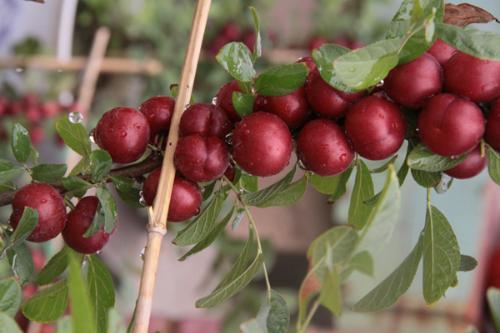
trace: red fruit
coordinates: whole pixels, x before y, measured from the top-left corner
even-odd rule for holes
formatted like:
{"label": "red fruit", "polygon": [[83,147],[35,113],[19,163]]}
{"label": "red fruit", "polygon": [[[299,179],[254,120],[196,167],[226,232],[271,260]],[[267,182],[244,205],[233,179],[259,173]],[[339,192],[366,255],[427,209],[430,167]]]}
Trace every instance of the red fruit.
{"label": "red fruit", "polygon": [[114,162],[121,163],[128,163],[133,162],[143,155],[146,149],[150,135],[150,129],[147,118],[140,112],[132,108],[122,107],[117,107],[105,113],[97,124],[94,134],[96,142],[100,148],[108,151]]}
{"label": "red fruit", "polygon": [[461,52],[457,52],[444,66],[445,82],[445,89],[451,93],[463,96],[468,97],[475,102],[489,102],[500,96],[500,61],[482,60]]}
{"label": "red fruit", "polygon": [[233,158],[244,171],[256,176],[269,176],[277,174],[284,169],[289,162],[292,150],[292,137],[286,124],[277,116],[273,114],[264,112],[257,112],[243,118],[236,126],[233,132]]}
{"label": "red fruit", "polygon": [[346,48],[350,48],[351,44],[351,40],[345,37],[338,37],[331,41],[335,44],[337,44]]}
{"label": "red fruit", "polygon": [[444,156],[457,156],[465,153],[476,147],[482,137],[485,130],[484,118],[480,108],[474,103],[466,99],[450,94],[440,94],[431,98],[423,111],[419,114],[418,121],[419,136],[423,143],[432,151],[437,154]]}
{"label": "red fruit", "polygon": [[354,157],[354,152],[348,141],[346,136],[340,126],[330,120],[324,119],[316,119],[307,123],[300,132],[297,141],[297,148],[299,158],[307,169],[312,171],[317,174],[323,176],[335,175],[341,173],[349,167]]}
{"label": "red fruit", "polygon": [[35,126],[29,130],[30,139],[33,144],[35,145],[40,144],[43,140],[45,135],[44,130],[45,129],[41,126]]}
{"label": "red fruit", "polygon": [[497,151],[500,151],[500,99],[497,99],[492,105],[489,115],[487,119],[486,127],[486,131],[484,137],[485,141],[494,149]]}
{"label": "red fruit", "polygon": [[232,22],[227,22],[221,29],[219,33],[219,35],[220,35],[224,36],[227,40],[232,41],[238,40],[240,38],[241,34],[241,30],[239,26],[236,23]]}
{"label": "red fruit", "polygon": [[55,188],[47,184],[41,183],[33,183],[23,187],[16,192],[12,203],[13,211],[10,217],[10,223],[14,229],[19,222],[25,207],[30,207],[37,210],[38,214],[38,224],[27,239],[34,242],[43,242],[51,239],[57,236],[63,229],[65,225],[67,216],[63,198]]}
{"label": "red fruit", "polygon": [[491,287],[500,288],[500,247],[497,247],[493,249],[493,250],[488,263],[487,283],[486,287]]}
{"label": "red fruit", "polygon": [[0,97],[0,117],[8,112],[8,105],[9,103],[7,99],[1,96]]}
{"label": "red fruit", "polygon": [[469,153],[463,162],[454,167],[450,169],[445,171],[445,173],[452,177],[460,179],[464,179],[471,178],[479,174],[485,167],[487,162],[485,156],[481,156],[481,150],[479,145],[478,147]]}
{"label": "red fruit", "polygon": [[59,114],[62,110],[62,108],[60,104],[56,101],[48,101],[43,104],[42,108],[42,112],[44,116],[44,117],[49,118],[53,117]]}
{"label": "red fruit", "polygon": [[309,39],[308,46],[307,46],[310,51],[319,48],[324,44],[328,43],[328,41],[326,38],[319,36],[315,36]]}
{"label": "red fruit", "polygon": [[379,160],[387,158],[399,150],[404,140],[406,131],[406,123],[403,114],[395,104],[382,97],[376,95],[372,95],[363,99],[354,105],[346,114],[345,125],[347,135],[351,140],[355,151],[365,158],[373,160]]}
{"label": "red fruit", "polygon": [[350,45],[349,48],[353,50],[361,48],[365,46],[364,43],[358,40],[352,40],[354,41],[350,41]]}
{"label": "red fruit", "polygon": [[278,115],[291,129],[299,127],[306,121],[309,113],[309,108],[303,86],[292,93],[284,96],[257,96],[254,105],[254,112],[261,111],[272,113]]}
{"label": "red fruit", "polygon": [[25,116],[29,123],[37,123],[41,121],[43,117],[43,110],[39,107],[41,106],[35,105],[37,106],[28,106],[25,110]]}
{"label": "red fruit", "polygon": [[454,56],[457,51],[458,50],[446,43],[440,39],[438,39],[427,52],[431,54],[441,65],[444,65],[450,58]]}
{"label": "red fruit", "polygon": [[248,30],[250,31],[245,32],[243,36],[242,37],[242,42],[250,49],[248,50],[254,51],[254,49],[256,41],[256,35],[254,31],[252,30]]}
{"label": "red fruit", "polygon": [[389,75],[385,78],[383,87],[386,93],[396,102],[404,106],[415,108],[422,106],[428,98],[440,92],[442,88],[442,83],[443,79],[442,68],[435,58],[428,54],[424,53],[423,55],[408,63],[398,66],[390,71]]}
{"label": "red fruit", "polygon": [[221,107],[226,113],[233,122],[238,121],[240,117],[234,108],[233,104],[232,99],[233,92],[238,91],[236,92],[241,92],[241,91],[236,80],[232,80],[222,86],[217,94],[216,101],[216,105]]}
{"label": "red fruit", "polygon": [[204,182],[213,180],[219,178],[223,175],[229,164],[229,154],[224,142],[219,138],[214,136],[204,137],[197,134],[193,134],[179,139],[174,156],[174,163],[177,170],[188,179],[194,182]]}
{"label": "red fruit", "polygon": [[211,104],[197,103],[188,107],[182,115],[180,123],[180,135],[184,136],[192,134],[199,134],[203,136],[216,136],[222,139],[232,130],[233,125],[224,111],[219,107]]}
{"label": "red fruit", "polygon": [[[202,200],[202,196],[200,191],[196,184],[178,177],[176,177],[174,181],[168,215],[168,220],[171,222],[180,222],[191,218],[199,212]],[[156,195],[161,172],[161,168],[157,168],[146,177],[143,186],[143,195],[145,200],[148,205],[152,205]]]}
{"label": "red fruit", "polygon": [[346,112],[350,105],[360,99],[364,94],[363,92],[355,93],[349,93],[338,90],[332,87],[322,79],[318,71],[316,69],[309,77],[306,83],[305,88],[307,99],[313,110],[321,116],[329,118],[338,117],[342,116]]}
{"label": "red fruit", "polygon": [[101,250],[108,241],[111,234],[106,232],[102,229],[98,230],[95,234],[89,237],[84,237],[84,235],[90,225],[91,225],[97,210],[99,203],[99,199],[94,196],[89,196],[81,199],[76,206],[68,215],[68,220],[62,234],[67,245],[77,252],[87,254],[91,254]]}
{"label": "red fruit", "polygon": [[226,170],[224,175],[229,181],[233,182],[235,178],[236,172],[234,167],[230,164]]}
{"label": "red fruit", "polygon": [[150,98],[142,103],[139,108],[139,110],[147,119],[150,128],[151,136],[161,133],[168,133],[170,125],[171,117],[174,111],[175,103],[175,99],[167,96],[156,96]]}

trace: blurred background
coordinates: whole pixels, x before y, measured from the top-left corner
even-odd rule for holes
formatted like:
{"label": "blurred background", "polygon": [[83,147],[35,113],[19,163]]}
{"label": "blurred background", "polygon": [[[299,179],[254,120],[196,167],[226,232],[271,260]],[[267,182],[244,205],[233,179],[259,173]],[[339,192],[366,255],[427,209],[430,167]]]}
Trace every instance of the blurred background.
{"label": "blurred background", "polygon": [[[91,129],[103,113],[114,106],[137,106],[149,96],[170,94],[171,85],[178,83],[194,8],[194,1],[178,0],[49,0],[44,4],[29,1],[0,0],[0,158],[9,158],[8,132],[13,122],[20,121],[26,126],[44,161],[53,163],[71,161],[73,157],[63,147],[53,128],[54,119],[75,110],[82,111],[85,122]],[[487,286],[500,286],[500,190],[484,174],[471,180],[455,182],[446,195],[434,195],[433,201],[447,216],[457,234],[462,253],[473,256],[481,262],[474,272],[460,273],[458,286],[450,290],[444,299],[431,307],[424,305],[419,278],[395,307],[378,314],[360,314],[345,310],[341,317],[333,318],[325,311],[318,312],[310,332],[432,333],[468,332],[471,325],[479,326],[483,332],[491,332],[484,296]],[[215,62],[214,56],[224,44],[238,39],[252,49],[255,39],[247,6],[254,6],[260,14],[264,41],[264,65],[271,63],[291,63],[327,41],[355,48],[379,39],[401,1],[393,0],[214,0],[212,6],[194,91],[194,101],[209,102],[229,77]],[[256,315],[264,291],[260,278],[229,303],[213,312],[194,308],[195,300],[211,291],[223,270],[238,253],[244,228],[237,229],[210,248],[184,262],[176,260],[184,251],[171,245],[175,225],[164,242],[153,313],[152,331],[183,333],[239,332],[239,324]],[[327,204],[327,198],[311,190],[298,204],[288,208],[273,208],[254,211],[262,235],[265,239],[267,260],[271,268],[271,282],[284,296],[294,312],[299,285],[307,272],[306,250],[310,242],[323,231],[346,220],[349,194],[333,205]],[[118,291],[119,312],[123,318],[129,318],[134,306],[142,266],[141,252],[145,243],[146,210],[138,210],[119,203],[120,227],[101,254],[113,273]],[[376,270],[373,277],[354,275],[344,290],[347,304],[351,304],[369,291],[402,261],[415,243],[424,222],[425,190],[417,186],[409,177],[402,189],[403,207],[399,224],[390,245],[375,255]],[[488,0],[469,1],[488,10],[496,17],[500,17],[500,2]],[[53,253],[53,245],[47,244],[33,250],[41,253],[42,261]],[[5,222],[10,213],[7,208],[1,208],[0,219]],[[480,28],[500,31],[499,24],[487,24]],[[89,88],[96,90],[93,96],[84,95]],[[380,187],[384,176],[375,179]]]}

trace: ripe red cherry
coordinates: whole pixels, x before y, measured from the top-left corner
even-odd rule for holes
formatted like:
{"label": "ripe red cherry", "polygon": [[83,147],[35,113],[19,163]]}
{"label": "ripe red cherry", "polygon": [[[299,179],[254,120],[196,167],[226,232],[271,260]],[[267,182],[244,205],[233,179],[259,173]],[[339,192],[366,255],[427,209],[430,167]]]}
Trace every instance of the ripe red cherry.
{"label": "ripe red cherry", "polygon": [[242,37],[242,42],[247,46],[249,50],[253,52],[254,50],[255,45],[256,41],[256,35],[254,31],[253,30],[249,30],[245,32]]}
{"label": "ripe red cherry", "polygon": [[219,178],[223,175],[229,164],[229,154],[224,142],[220,138],[213,136],[205,137],[195,134],[180,138],[177,145],[174,157],[174,163],[177,170],[186,178],[194,182],[204,182],[213,180]]}
{"label": "ripe red cherry", "polygon": [[272,113],[278,116],[292,129],[299,127],[305,122],[308,116],[309,109],[305,94],[304,88],[302,87],[292,93],[284,96],[257,96],[254,105],[254,112],[261,111]]}
{"label": "ripe red cherry", "polygon": [[315,49],[319,48],[324,44],[328,43],[328,40],[325,38],[321,36],[313,36],[315,37],[311,37],[308,43],[308,49],[311,51]]}
{"label": "ripe red cherry", "polygon": [[349,93],[338,90],[332,87],[322,79],[317,69],[309,77],[306,83],[305,88],[307,99],[312,109],[320,115],[327,118],[340,117],[345,113],[350,105],[360,99],[364,94],[363,92],[353,93]]}
{"label": "ripe red cherry", "polygon": [[486,128],[485,137],[484,135],[485,140],[491,147],[497,151],[500,151],[500,99],[497,99],[492,105],[487,121]]}
{"label": "ripe red cherry", "polygon": [[257,112],[243,118],[236,126],[233,132],[233,157],[236,162],[242,169],[251,174],[257,176],[269,176],[277,174],[284,169],[289,162],[292,150],[292,138],[288,128],[284,122],[277,116],[273,114],[264,112]]}
{"label": "ripe red cherry", "polygon": [[489,102],[500,96],[500,61],[482,60],[458,51],[444,66],[445,82],[445,89],[451,93],[467,97],[476,102]]}
{"label": "ripe red cherry", "polygon": [[114,162],[121,163],[129,163],[138,159],[145,152],[150,136],[150,129],[147,118],[143,114],[132,108],[122,107],[117,107],[105,113],[96,126],[94,135],[97,144],[103,149],[108,151]]}
{"label": "ripe red cherry", "polygon": [[228,116],[233,122],[237,121],[241,118],[236,111],[233,104],[232,99],[233,92],[241,92],[241,91],[236,80],[232,80],[222,86],[217,94],[216,101],[216,105],[220,106],[224,110]]}
{"label": "ripe red cherry", "polygon": [[238,40],[240,38],[241,34],[241,30],[239,26],[236,23],[232,22],[227,22],[221,29],[219,33],[219,36],[224,36],[227,40],[232,41]]}
{"label": "ripe red cherry", "polygon": [[464,161],[454,167],[450,169],[445,171],[445,173],[452,177],[460,179],[464,179],[471,178],[479,174],[485,167],[487,162],[485,156],[481,156],[480,146],[479,146],[468,154]]}
{"label": "ripe red cherry", "polygon": [[[173,186],[168,215],[168,220],[171,222],[178,222],[190,219],[199,212],[202,200],[202,196],[200,191],[196,184],[176,176]],[[143,186],[143,195],[145,200],[148,205],[152,205],[156,195],[161,172],[161,168],[157,168],[146,177]]]}
{"label": "ripe red cherry", "polygon": [[399,150],[404,140],[406,131],[406,123],[403,114],[395,104],[382,97],[376,95],[372,95],[363,99],[354,105],[346,114],[345,126],[347,135],[351,140],[355,151],[365,158],[373,160],[379,160],[387,158]]}
{"label": "ripe red cherry", "polygon": [[482,137],[485,130],[484,118],[480,108],[474,103],[468,100],[452,94],[440,94],[431,98],[423,111],[419,114],[418,121],[419,136],[423,143],[432,151],[437,154],[444,156],[455,156],[463,154],[471,150],[476,147]]}
{"label": "ripe red cherry", "polygon": [[13,211],[10,217],[10,223],[14,229],[19,222],[25,207],[30,207],[37,210],[38,214],[38,223],[34,230],[27,239],[34,242],[43,242],[51,239],[57,236],[63,229],[65,225],[67,216],[63,198],[55,188],[47,184],[39,183],[35,183],[24,186],[16,192],[12,203]]}
{"label": "ripe red cherry", "polygon": [[192,105],[186,109],[182,115],[179,127],[180,135],[184,136],[192,134],[199,134],[203,136],[216,136],[222,139],[232,130],[233,126],[225,112],[220,107],[210,104],[198,103]]}
{"label": "ripe red cherry", "polygon": [[168,133],[170,125],[171,117],[174,111],[175,103],[175,99],[167,96],[156,96],[150,98],[142,103],[139,108],[139,110],[147,119],[150,128],[151,136],[161,133]]}
{"label": "ripe red cherry", "polygon": [[422,106],[427,99],[441,91],[443,78],[442,69],[440,65],[434,57],[426,53],[408,63],[398,66],[390,71],[389,75],[385,78],[383,87],[386,93],[395,101],[401,105],[414,108]]}
{"label": "ripe red cherry", "polygon": [[330,120],[324,119],[316,119],[307,123],[300,132],[297,141],[297,148],[299,158],[307,169],[312,171],[317,174],[323,176],[335,175],[341,173],[349,167],[354,157],[354,152],[348,141],[346,136],[340,126]]}
{"label": "ripe red cherry", "polygon": [[444,65],[457,51],[458,50],[446,43],[440,39],[438,39],[432,46],[428,51],[441,65]]}
{"label": "ripe red cherry", "polygon": [[94,196],[89,196],[81,199],[76,206],[68,215],[68,220],[62,234],[67,245],[79,253],[90,254],[100,251],[109,240],[110,234],[104,231],[103,229],[99,230],[93,235],[89,237],[84,237],[85,233],[92,222],[96,213],[99,202],[98,198]]}

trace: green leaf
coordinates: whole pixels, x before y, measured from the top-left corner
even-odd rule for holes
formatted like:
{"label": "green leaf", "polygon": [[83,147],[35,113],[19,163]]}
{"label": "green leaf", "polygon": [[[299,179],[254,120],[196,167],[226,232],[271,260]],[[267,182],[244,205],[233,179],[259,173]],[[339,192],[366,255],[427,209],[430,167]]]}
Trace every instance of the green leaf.
{"label": "green leaf", "polygon": [[267,70],[259,75],[256,80],[255,85],[256,92],[260,95],[267,96],[283,96],[292,93],[304,85],[308,72],[306,65],[302,63],[296,63],[294,64],[278,65]]}
{"label": "green leaf", "polygon": [[22,167],[16,166],[11,162],[6,160],[0,159],[0,184],[4,184],[9,182],[9,181],[13,180],[23,174],[25,170]]}
{"label": "green leaf", "polygon": [[9,333],[23,333],[19,327],[14,319],[10,317],[7,313],[1,312],[0,313],[0,326],[4,332]]}
{"label": "green leaf", "polygon": [[487,296],[488,302],[493,319],[495,326],[497,331],[500,331],[500,289],[494,288],[489,288],[487,291]]}
{"label": "green leaf", "polygon": [[444,14],[444,0],[421,0],[417,1],[413,0],[404,0],[390,23],[389,28],[386,34],[386,38],[391,38],[402,37],[406,35],[410,29],[410,25],[416,26],[432,13],[434,9],[436,10],[435,17],[438,22],[442,21]]}
{"label": "green leaf", "polygon": [[351,260],[349,262],[349,266],[351,269],[359,272],[369,276],[373,276],[374,272],[374,264],[373,259],[371,255],[368,251],[362,251],[353,256]]}
{"label": "green leaf", "polygon": [[241,325],[241,329],[243,333],[284,333],[288,332],[290,317],[287,305],[283,297],[273,290],[272,289],[270,300],[266,299],[265,303],[263,303],[258,313],[256,318],[246,322]]}
{"label": "green leaf", "polygon": [[500,185],[500,153],[495,151],[494,149],[489,146],[487,146],[487,152],[488,168],[488,172],[491,178],[496,184]]}
{"label": "green leaf", "polygon": [[500,60],[500,36],[498,33],[485,31],[469,28],[465,29],[448,24],[440,23],[436,25],[437,33],[437,37],[441,39],[448,44],[463,52],[478,58],[490,60]]}
{"label": "green leaf", "polygon": [[55,321],[63,315],[67,307],[68,301],[68,287],[66,281],[63,280],[39,291],[22,306],[23,315],[30,320],[38,322],[46,323]]}
{"label": "green leaf", "polygon": [[73,333],[73,331],[72,320],[70,315],[67,315],[62,317],[57,321],[56,326],[56,333]]}
{"label": "green leaf", "polygon": [[15,276],[19,278],[19,283],[22,285],[32,280],[34,270],[34,266],[32,257],[31,252],[24,241],[15,247],[8,250],[7,253],[10,265],[12,269]]}
{"label": "green leaf", "polygon": [[441,298],[449,287],[454,285],[456,280],[456,274],[460,267],[460,251],[456,237],[449,223],[444,215],[435,207],[431,206],[426,215],[426,225],[424,229],[423,244],[423,280],[424,298],[428,304],[434,303]]}
{"label": "green leaf", "polygon": [[81,268],[79,262],[71,251],[68,253],[69,273],[67,286],[71,303],[73,326],[74,333],[79,333],[98,332],[96,322],[97,319],[94,316],[95,312],[88,288],[82,276]]}
{"label": "green leaf", "polygon": [[[71,177],[64,178],[62,179],[62,183],[65,189],[73,195],[77,197],[80,197],[84,196],[88,189],[92,187],[92,184],[76,176],[69,176]],[[68,193],[65,194],[68,195]]]}
{"label": "green leaf", "polygon": [[114,286],[111,274],[98,256],[93,255],[88,257],[88,269],[87,278],[88,292],[89,290],[91,304],[94,311],[94,318],[96,318],[98,333],[106,333],[107,329],[108,317],[109,310],[114,306],[115,302]]}
{"label": "green leaf", "polygon": [[423,237],[420,237],[416,245],[410,254],[405,259],[395,271],[394,271],[376,287],[353,306],[352,310],[359,312],[369,312],[383,310],[393,305],[409,288],[414,278],[422,256],[423,240],[422,242]]}
{"label": "green leaf", "polygon": [[32,151],[32,147],[30,139],[28,130],[18,123],[15,123],[12,130],[11,137],[11,148],[16,160],[22,163],[26,162],[29,158]]}
{"label": "green leaf", "polygon": [[110,171],[113,163],[111,157],[107,151],[101,150],[100,149],[94,151],[90,154],[89,163],[90,168],[91,178],[93,182],[99,182],[106,178]]}
{"label": "green leaf", "polygon": [[250,82],[256,74],[253,64],[251,53],[247,46],[240,42],[232,42],[227,44],[220,50],[216,56],[217,62],[234,78],[239,81],[246,82]]}
{"label": "green leaf", "polygon": [[67,257],[69,249],[66,246],[62,249],[51,258],[45,266],[37,275],[35,280],[36,284],[41,285],[45,285],[50,283],[59,276],[66,270],[68,263]]}
{"label": "green leaf", "polygon": [[349,52],[350,49],[334,44],[324,44],[318,49],[313,50],[312,56],[316,64],[318,70],[321,76],[325,82],[331,82],[335,79],[333,75],[333,61],[337,58]]}
{"label": "green leaf", "polygon": [[110,177],[112,181],[115,186],[117,192],[122,200],[128,204],[137,207],[141,207],[140,202],[140,188],[136,184],[134,179],[122,176],[113,176]]}
{"label": "green leaf", "polygon": [[307,185],[307,177],[302,177],[302,178],[290,184],[283,189],[279,194],[275,196],[270,198],[263,203],[256,206],[263,208],[267,207],[282,206],[288,206],[293,204],[297,202],[302,197],[305,192]]}
{"label": "green leaf", "polygon": [[255,233],[252,228],[244,248],[238,257],[231,269],[211,294],[198,300],[196,303],[196,307],[201,307],[203,308],[216,306],[237,293],[250,283],[253,278],[261,268],[263,261],[263,257],[262,253],[258,251]]}
{"label": "green leaf", "polygon": [[88,156],[84,156],[73,168],[70,172],[69,175],[70,176],[76,176],[80,174],[88,174],[89,170],[89,160]]}
{"label": "green leaf", "polygon": [[232,93],[232,102],[234,107],[236,111],[240,117],[244,117],[252,113],[253,111],[254,99],[255,99],[253,95],[251,94],[243,93],[236,91]]}
{"label": "green leaf", "polygon": [[117,217],[116,204],[114,199],[110,192],[104,187],[99,187],[96,191],[96,195],[98,198],[101,206],[104,213],[105,220],[104,225],[104,231],[107,233],[111,233],[114,229],[117,222]]}
{"label": "green leaf", "polygon": [[435,154],[422,144],[420,144],[413,148],[409,155],[407,159],[407,163],[410,168],[413,169],[430,172],[437,172],[447,170],[454,167],[460,163],[465,159],[465,155],[455,158],[448,157],[442,156]]}
{"label": "green leaf", "polygon": [[89,156],[91,152],[91,144],[88,133],[83,125],[79,123],[74,124],[69,121],[67,117],[62,117],[57,120],[55,125],[57,133],[63,139],[64,143],[74,151],[82,156]]}
{"label": "green leaf", "polygon": [[209,235],[213,231],[216,226],[216,220],[220,213],[226,196],[222,191],[217,193],[206,207],[190,224],[179,232],[173,242],[179,246],[193,245],[201,241]]}
{"label": "green leaf", "polygon": [[320,193],[330,195],[330,201],[334,201],[340,198],[346,191],[347,187],[347,183],[349,179],[352,172],[352,168],[349,168],[341,174],[334,176],[321,176],[314,174],[310,174],[309,180],[312,186]]}
{"label": "green leaf", "polygon": [[285,190],[289,187],[290,184],[293,179],[296,170],[294,167],[286,176],[276,183],[268,187],[256,192],[248,193],[241,195],[241,200],[246,204],[251,206],[264,207],[268,207],[267,203],[271,202]]}
{"label": "green leaf", "polygon": [[253,61],[257,61],[255,60],[262,56],[262,44],[260,28],[260,22],[258,14],[255,8],[253,7],[249,7],[251,14],[255,32],[256,38],[253,53],[252,55]]}
{"label": "green leaf", "polygon": [[429,172],[415,169],[411,169],[411,173],[415,181],[421,186],[427,188],[431,188],[436,186],[440,183],[442,175],[441,172]]}
{"label": "green leaf", "polygon": [[0,280],[0,311],[7,314],[11,316],[15,316],[18,310],[22,300],[22,293],[21,288],[16,279],[12,277]]}
{"label": "green leaf", "polygon": [[64,176],[67,170],[67,166],[64,164],[41,164],[32,168],[32,178],[37,181],[51,183],[55,183],[60,181]]}
{"label": "green leaf", "polygon": [[382,165],[378,167],[371,170],[370,169],[370,173],[380,173],[384,172],[388,169],[389,165],[394,164],[394,163],[398,157],[397,153],[396,155],[395,155]]}
{"label": "green leaf", "polygon": [[10,242],[12,245],[12,247],[15,247],[26,240],[31,234],[36,227],[38,223],[38,211],[30,207],[26,206],[23,211],[23,213],[20,219],[16,228],[10,238]]}
{"label": "green leaf", "polygon": [[239,181],[242,188],[250,192],[254,192],[258,191],[258,177],[251,175],[242,172]]}
{"label": "green leaf", "polygon": [[328,270],[322,282],[322,287],[320,293],[319,300],[320,304],[328,308],[333,315],[338,316],[342,313],[342,297],[340,279],[339,273],[337,267],[335,267],[331,270]]}
{"label": "green leaf", "polygon": [[370,171],[364,162],[360,159],[357,160],[357,170],[354,187],[352,192],[348,214],[348,223],[358,229],[362,229],[366,224],[372,208],[364,202],[374,196],[374,187]]}
{"label": "green leaf", "polygon": [[461,255],[459,271],[466,272],[474,270],[478,264],[477,260],[474,258],[470,256],[466,255]]}

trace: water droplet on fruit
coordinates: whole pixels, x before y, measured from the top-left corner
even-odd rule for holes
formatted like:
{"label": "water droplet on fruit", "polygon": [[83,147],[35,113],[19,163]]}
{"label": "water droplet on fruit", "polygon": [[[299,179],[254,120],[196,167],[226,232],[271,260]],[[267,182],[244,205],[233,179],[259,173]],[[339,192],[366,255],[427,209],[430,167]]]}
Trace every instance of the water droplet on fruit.
{"label": "water droplet on fruit", "polygon": [[200,212],[200,208],[198,207],[195,212],[195,215],[198,215]]}
{"label": "water droplet on fruit", "polygon": [[127,136],[127,132],[125,131],[121,131],[120,134],[121,137],[123,138]]}
{"label": "water droplet on fruit", "polygon": [[81,123],[83,120],[83,115],[79,112],[73,111],[68,114],[68,119],[71,123],[76,124]]}
{"label": "water droplet on fruit", "polygon": [[145,247],[141,250],[140,255],[141,260],[144,260],[145,252]]}
{"label": "water droplet on fruit", "polygon": [[399,126],[397,122],[395,122],[391,123],[392,130],[393,129],[397,129]]}
{"label": "water droplet on fruit", "polygon": [[247,135],[251,134],[250,133],[250,130],[248,129],[247,129],[243,132]]}
{"label": "water droplet on fruit", "polygon": [[103,251],[99,250],[95,252],[97,253],[96,254],[98,255]]}
{"label": "water droplet on fruit", "polygon": [[344,152],[343,154],[340,155],[339,158],[340,161],[343,162],[346,160],[347,156]]}
{"label": "water droplet on fruit", "polygon": [[217,103],[217,97],[213,97],[211,103],[214,105],[218,104]]}
{"label": "water droplet on fruit", "polygon": [[47,200],[46,199],[42,199],[41,202],[43,203],[47,203]]}
{"label": "water droplet on fruit", "polygon": [[442,193],[446,192],[449,188],[453,179],[448,175],[443,173],[440,182],[435,187],[436,192],[438,193]]}
{"label": "water droplet on fruit", "polygon": [[454,156],[450,156],[450,159],[454,160],[460,157],[456,155],[452,155]]}

